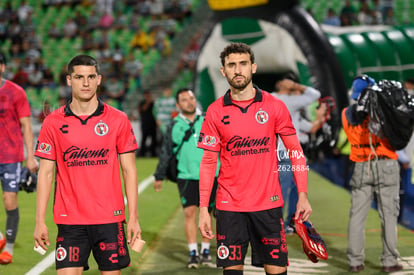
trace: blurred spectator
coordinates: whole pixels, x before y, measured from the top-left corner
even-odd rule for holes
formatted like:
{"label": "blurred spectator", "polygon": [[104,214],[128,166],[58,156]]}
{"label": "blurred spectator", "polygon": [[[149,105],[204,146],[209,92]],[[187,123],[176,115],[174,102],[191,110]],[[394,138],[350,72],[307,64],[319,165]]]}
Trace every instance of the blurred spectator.
{"label": "blurred spectator", "polygon": [[27,18],[29,15],[29,14],[33,12],[33,8],[28,4],[26,0],[22,0],[20,4],[17,9],[17,14],[20,22],[24,22]]}
{"label": "blurred spectator", "polygon": [[11,2],[12,1],[7,1],[7,2],[4,6],[0,13],[0,17],[4,19],[6,21],[4,22],[10,21],[13,15],[15,15],[17,16],[15,12],[12,7]]}
{"label": "blurred spectator", "polygon": [[78,26],[78,30],[80,34],[81,34],[87,31],[88,29],[88,19],[84,16],[80,10],[77,10],[73,19],[77,26]]}
{"label": "blurred spectator", "polygon": [[197,61],[198,54],[200,49],[200,45],[198,41],[200,34],[198,33],[192,37],[190,42],[186,48],[185,48],[180,57],[177,70],[180,71],[184,69],[188,69],[193,70]]}
{"label": "blurred spectator", "polygon": [[28,79],[29,85],[35,88],[39,95],[43,86],[43,75],[44,77],[42,70],[40,70],[38,66],[35,66],[33,72],[32,71],[29,75],[28,73]]}
{"label": "blurred spectator", "polygon": [[0,39],[1,41],[5,41],[8,37],[8,23],[5,19],[1,13],[0,15]]}
{"label": "blurred spectator", "polygon": [[176,112],[176,102],[175,98],[172,93],[172,91],[170,87],[164,87],[163,90],[162,95],[158,97],[155,101],[154,110],[154,117],[155,115],[157,125],[161,133],[162,137],[166,132],[167,127],[171,121],[173,117],[173,113]]}
{"label": "blurred spectator", "polygon": [[56,86],[55,79],[54,81],[54,76],[50,68],[47,67],[43,69],[43,87],[47,87],[51,89],[54,89]]}
{"label": "blurred spectator", "polygon": [[163,0],[151,0],[150,3],[150,10],[149,10],[152,20],[161,19],[161,18],[164,13],[164,5]]}
{"label": "blurred spectator", "polygon": [[405,89],[409,92],[408,93],[414,96],[414,78],[410,77],[409,77],[407,78],[406,78],[403,84]]}
{"label": "blurred spectator", "polygon": [[[153,113],[154,102],[150,90],[145,90],[143,96],[143,100],[139,103],[138,111],[140,115],[141,121],[141,129],[142,137],[140,149],[137,156],[146,156],[148,151],[153,158],[157,156],[156,152],[157,144],[157,128],[155,119]],[[148,139],[150,137],[150,146],[147,145]]]}
{"label": "blurred spectator", "polygon": [[92,31],[98,28],[99,24],[100,18],[95,9],[92,9],[88,17],[87,18],[87,26],[86,30],[88,31]]}
{"label": "blurred spectator", "polygon": [[71,16],[66,19],[66,21],[62,28],[63,36],[66,38],[74,38],[78,33],[78,26]]}
{"label": "blurred spectator", "polygon": [[141,74],[143,66],[143,65],[139,59],[135,57],[133,51],[130,51],[128,55],[124,64],[123,73],[124,71],[124,77],[128,83],[130,78],[134,79],[135,84],[135,88],[136,86],[140,91],[141,89]]}
{"label": "blurred spectator", "polygon": [[[113,14],[113,12],[114,0],[95,0],[96,6],[96,7],[98,14],[102,15],[106,13],[112,16]],[[121,2],[120,0],[119,2]]]}
{"label": "blurred spectator", "polygon": [[323,24],[334,26],[340,26],[341,24],[341,22],[339,18],[336,14],[334,10],[331,8],[330,7],[327,11],[327,15],[323,21]]}
{"label": "blurred spectator", "polygon": [[59,88],[58,86],[59,97],[65,99],[65,100],[71,97],[71,87],[67,85],[67,70],[66,65],[63,65],[59,73]]}
{"label": "blurred spectator", "polygon": [[49,38],[55,38],[57,39],[62,38],[61,30],[58,27],[55,22],[52,22],[50,25],[47,33]]}
{"label": "blurred spectator", "polygon": [[381,0],[372,0],[371,7],[371,8],[373,15],[374,19],[375,17],[376,24],[382,24],[383,22],[383,18],[382,7],[380,1]]}
{"label": "blurred spectator", "polygon": [[108,99],[111,99],[116,101],[116,104],[111,104],[113,106],[120,110],[123,110],[122,105],[125,97],[126,89],[124,81],[122,81],[122,79],[117,78],[115,74],[110,74],[108,79],[105,84],[105,92],[104,96]]}
{"label": "blurred spectator", "polygon": [[83,51],[90,51],[94,49],[95,47],[95,42],[92,36],[91,32],[88,31],[86,32],[81,33],[82,40],[82,44],[81,47]]}
{"label": "blurred spectator", "polygon": [[140,0],[136,5],[134,8],[134,12],[135,11],[139,14],[143,16],[147,16],[150,15],[151,4],[151,0]]}
{"label": "blurred spectator", "polygon": [[116,30],[124,30],[127,28],[128,24],[128,18],[126,14],[120,11],[117,11],[115,15],[115,19],[113,23],[112,28]]}
{"label": "blurred spectator", "polygon": [[24,66],[22,65],[20,65],[14,75],[11,81],[16,83],[24,88],[24,89],[28,87],[29,83],[29,74],[24,70]]}
{"label": "blurred spectator", "polygon": [[398,23],[394,15],[394,10],[392,9],[387,9],[387,12],[384,20],[384,24],[387,25],[393,26],[398,25]]}
{"label": "blurred spectator", "polygon": [[123,69],[123,65],[125,61],[125,55],[122,49],[119,44],[120,43],[115,43],[114,49],[112,51],[112,69],[114,73],[118,78],[122,78],[123,72],[122,74]]}
{"label": "blurred spectator", "polygon": [[147,33],[141,29],[139,29],[133,36],[130,42],[130,47],[133,49],[137,49],[135,48],[141,49],[145,52],[147,52],[149,47],[149,39]]}
{"label": "blurred spectator", "polygon": [[366,1],[361,1],[361,5],[359,11],[357,15],[357,20],[359,24],[364,25],[372,25],[374,22],[375,24],[374,19],[372,16],[372,12]]}
{"label": "blurred spectator", "polygon": [[39,122],[42,123],[47,116],[48,115],[51,113],[51,107],[49,101],[45,100],[47,101],[44,101],[42,109],[43,110],[39,113],[38,118],[37,116]]}
{"label": "blurred spectator", "polygon": [[352,5],[351,0],[345,0],[345,3],[341,10],[340,15],[341,20],[347,22],[347,24],[351,25],[355,25],[353,24],[357,23],[357,13],[355,7]]}
{"label": "blurred spectator", "polygon": [[390,9],[394,10],[394,0],[382,0],[382,12],[384,20],[385,20],[386,17],[388,13],[389,8]]}
{"label": "blurred spectator", "polygon": [[99,27],[103,29],[109,29],[112,25],[114,22],[114,16],[113,18],[112,14],[105,12],[101,17],[99,21]]}

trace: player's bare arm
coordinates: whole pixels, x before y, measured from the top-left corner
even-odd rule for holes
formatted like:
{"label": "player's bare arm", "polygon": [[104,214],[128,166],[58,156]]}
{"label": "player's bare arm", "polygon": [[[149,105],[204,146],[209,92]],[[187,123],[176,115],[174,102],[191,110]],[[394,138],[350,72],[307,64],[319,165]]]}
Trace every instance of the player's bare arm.
{"label": "player's bare arm", "polygon": [[138,189],[137,174],[135,162],[135,152],[127,152],[119,155],[121,168],[124,181],[126,195],[128,208],[128,215],[129,213],[127,224],[127,241],[130,245],[134,244],[135,239],[141,239],[141,229],[138,220]]}
{"label": "player's bare arm", "polygon": [[46,214],[47,206],[49,199],[52,185],[55,166],[55,162],[50,160],[44,159],[40,159],[40,167],[38,175],[37,189],[36,210],[36,223],[35,227],[34,236],[35,247],[41,246],[43,249],[47,250],[47,246],[49,246],[50,242],[48,233],[48,229],[45,223],[45,218]]}
{"label": "player's bare arm", "polygon": [[200,207],[199,210],[199,229],[202,236],[202,237],[210,239],[212,239],[214,238],[214,234],[212,228],[211,217],[208,211],[208,207]]}
{"label": "player's bare arm", "polygon": [[23,117],[19,119],[19,120],[22,127],[23,140],[26,148],[27,153],[26,166],[32,173],[34,173],[39,169],[39,165],[37,161],[34,156],[33,141],[33,134],[31,124],[30,117]]}

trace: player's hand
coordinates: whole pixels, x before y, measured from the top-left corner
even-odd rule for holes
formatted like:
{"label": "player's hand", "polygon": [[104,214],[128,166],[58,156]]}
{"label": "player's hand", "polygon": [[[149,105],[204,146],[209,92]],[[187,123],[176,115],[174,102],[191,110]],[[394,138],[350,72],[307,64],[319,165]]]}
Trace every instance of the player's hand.
{"label": "player's hand", "polygon": [[158,192],[162,190],[162,180],[155,180],[154,183],[154,189],[157,193]]}
{"label": "player's hand", "polygon": [[298,219],[300,216],[302,220],[303,221],[307,221],[309,218],[312,212],[312,209],[307,197],[307,194],[303,192],[300,192],[298,195],[298,200],[296,210],[297,208],[295,215],[295,219]]}
{"label": "player's hand", "polygon": [[138,220],[133,221],[130,219],[127,224],[127,243],[132,247],[136,239],[141,239],[141,229]]}
{"label": "player's hand", "polygon": [[39,168],[39,164],[37,160],[33,157],[29,158],[28,158],[26,162],[26,166],[29,170],[31,173],[35,173],[37,172]]}
{"label": "player's hand", "polygon": [[206,207],[200,207],[199,212],[199,229],[201,233],[202,237],[209,238],[207,239],[212,239],[214,238],[214,234],[212,230],[211,221],[211,217],[208,211],[208,208]]}
{"label": "player's hand", "polygon": [[50,242],[48,233],[48,229],[46,225],[43,223],[44,224],[40,224],[36,223],[34,234],[34,237],[35,247],[41,246],[44,250],[45,250],[49,249],[46,247],[50,246]]}

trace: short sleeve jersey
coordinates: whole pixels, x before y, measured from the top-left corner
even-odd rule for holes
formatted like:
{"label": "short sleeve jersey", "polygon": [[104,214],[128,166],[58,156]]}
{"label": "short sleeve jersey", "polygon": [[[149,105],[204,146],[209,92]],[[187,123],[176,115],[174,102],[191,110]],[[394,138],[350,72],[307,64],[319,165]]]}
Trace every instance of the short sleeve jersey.
{"label": "short sleeve jersey", "polygon": [[69,104],[56,110],[46,117],[41,129],[35,152],[35,156],[51,160],[56,162],[56,172],[55,193],[53,213],[55,224],[99,224],[119,222],[125,219],[123,195],[120,174],[118,155],[136,150],[138,146],[130,123],[125,113],[99,101],[99,105],[95,113],[88,117],[78,117],[69,109]]}
{"label": "short sleeve jersey", "polygon": [[277,166],[277,135],[294,135],[296,131],[292,124],[290,114],[284,103],[270,94],[256,87],[256,94],[254,100],[247,107],[243,108],[233,103],[230,96],[230,91],[210,105],[207,111],[198,142],[198,146],[206,150],[216,151],[220,153],[220,159],[219,186],[217,191],[216,206],[218,210],[245,212],[260,211],[283,206],[283,202]]}
{"label": "short sleeve jersey", "polygon": [[0,164],[23,162],[24,158],[23,140],[21,126],[19,119],[23,117],[30,117],[31,115],[30,106],[25,92],[22,87],[8,80],[3,79],[0,83],[0,143],[1,147],[0,154]]}

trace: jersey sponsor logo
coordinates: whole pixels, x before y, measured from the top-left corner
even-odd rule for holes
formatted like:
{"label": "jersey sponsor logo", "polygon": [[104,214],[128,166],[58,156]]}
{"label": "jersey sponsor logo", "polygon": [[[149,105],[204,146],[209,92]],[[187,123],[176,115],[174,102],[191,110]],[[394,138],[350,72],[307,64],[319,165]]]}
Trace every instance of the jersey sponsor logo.
{"label": "jersey sponsor logo", "polygon": [[229,255],[229,248],[226,246],[222,244],[223,245],[220,245],[217,249],[217,254],[218,258],[224,260],[222,259],[226,259]]}
{"label": "jersey sponsor logo", "polygon": [[279,245],[280,243],[280,239],[276,238],[262,238],[262,243],[265,245]]}
{"label": "jersey sponsor logo", "polygon": [[268,146],[270,141],[270,137],[255,138],[236,136],[232,136],[234,137],[230,138],[226,146],[226,150],[231,153],[232,156],[259,154],[270,152]]}
{"label": "jersey sponsor logo", "polygon": [[256,121],[260,124],[264,124],[268,121],[269,117],[269,116],[266,111],[260,110],[257,113],[256,111],[255,117]]}
{"label": "jersey sponsor logo", "polygon": [[107,124],[101,121],[95,125],[94,129],[95,133],[99,136],[103,136],[107,134],[109,130],[109,128]]}
{"label": "jersey sponsor logo", "polygon": [[68,130],[67,130],[69,126],[65,124],[66,125],[63,125],[58,129],[64,134],[68,133]]}
{"label": "jersey sponsor logo", "polygon": [[91,166],[102,165],[108,165],[108,159],[109,149],[104,148],[96,149],[80,148],[76,146],[72,146],[63,152],[63,161],[67,163],[67,167]]}
{"label": "jersey sponsor logo", "polygon": [[38,151],[45,154],[50,154],[51,149],[51,145],[47,143],[40,143],[40,145],[38,147]]}
{"label": "jersey sponsor logo", "polygon": [[61,247],[60,247],[56,249],[56,260],[59,261],[63,261],[67,256],[67,252],[65,248]]}
{"label": "jersey sponsor logo", "polygon": [[101,251],[112,250],[116,250],[117,248],[117,243],[107,243],[101,242],[99,245],[99,246],[101,250]]}

